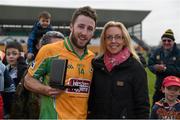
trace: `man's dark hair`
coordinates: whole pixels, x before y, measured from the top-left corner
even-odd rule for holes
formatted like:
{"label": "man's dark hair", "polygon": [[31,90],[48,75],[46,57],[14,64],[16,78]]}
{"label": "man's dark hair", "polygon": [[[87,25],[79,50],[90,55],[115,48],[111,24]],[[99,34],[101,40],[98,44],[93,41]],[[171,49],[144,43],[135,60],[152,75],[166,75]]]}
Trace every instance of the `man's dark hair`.
{"label": "man's dark hair", "polygon": [[5,49],[5,51],[6,53],[7,49],[12,48],[18,49],[19,52],[23,52],[23,48],[21,44],[19,42],[15,41],[9,41],[11,42],[7,42]]}
{"label": "man's dark hair", "polygon": [[96,24],[97,18],[96,10],[93,9],[89,6],[84,6],[86,7],[82,7],[78,9],[74,12],[72,16],[71,22],[73,25],[75,21],[79,15],[83,15],[91,18],[95,21]]}
{"label": "man's dark hair", "polygon": [[39,19],[43,17],[43,18],[47,19],[51,18],[51,14],[50,13],[46,11],[41,11],[43,12],[40,12],[38,17]]}

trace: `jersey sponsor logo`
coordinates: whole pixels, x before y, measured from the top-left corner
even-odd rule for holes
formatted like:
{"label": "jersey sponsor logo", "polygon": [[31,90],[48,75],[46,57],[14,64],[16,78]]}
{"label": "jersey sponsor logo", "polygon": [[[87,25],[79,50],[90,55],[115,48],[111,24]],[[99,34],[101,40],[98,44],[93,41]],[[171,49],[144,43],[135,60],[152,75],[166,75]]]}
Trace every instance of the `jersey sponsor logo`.
{"label": "jersey sponsor logo", "polygon": [[69,69],[74,69],[74,68],[72,64],[68,64],[67,67]]}
{"label": "jersey sponsor logo", "polygon": [[69,92],[73,93],[71,92],[76,93],[89,93],[90,89],[90,80],[85,79],[71,78],[68,84],[68,85],[75,86],[79,86],[79,88],[69,88],[65,91],[68,92]]}

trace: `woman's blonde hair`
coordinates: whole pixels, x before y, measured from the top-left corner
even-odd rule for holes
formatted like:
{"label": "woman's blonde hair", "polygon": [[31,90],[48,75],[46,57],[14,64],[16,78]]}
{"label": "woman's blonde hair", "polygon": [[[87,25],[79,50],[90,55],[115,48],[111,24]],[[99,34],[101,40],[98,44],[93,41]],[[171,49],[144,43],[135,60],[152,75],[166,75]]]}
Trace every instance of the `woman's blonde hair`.
{"label": "woman's blonde hair", "polygon": [[123,39],[125,42],[125,46],[123,47],[127,47],[132,55],[133,55],[133,57],[139,61],[140,61],[138,56],[135,51],[134,47],[133,47],[131,42],[131,38],[129,34],[129,33],[126,28],[123,24],[124,23],[112,21],[110,21],[106,23],[102,31],[100,41],[100,49],[99,53],[97,57],[102,57],[106,51],[105,36],[106,30],[111,27],[116,27],[120,28],[120,29],[122,32]]}

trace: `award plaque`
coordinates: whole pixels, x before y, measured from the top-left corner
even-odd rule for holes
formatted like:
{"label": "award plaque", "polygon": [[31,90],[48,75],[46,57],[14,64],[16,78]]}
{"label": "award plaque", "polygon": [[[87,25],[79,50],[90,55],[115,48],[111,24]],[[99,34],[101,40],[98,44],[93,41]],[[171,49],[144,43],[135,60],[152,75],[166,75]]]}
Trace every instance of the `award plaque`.
{"label": "award plaque", "polygon": [[50,78],[49,85],[54,88],[64,89],[69,88],[80,88],[77,86],[69,86],[65,85],[66,73],[68,61],[67,59],[54,59],[52,62],[50,70]]}

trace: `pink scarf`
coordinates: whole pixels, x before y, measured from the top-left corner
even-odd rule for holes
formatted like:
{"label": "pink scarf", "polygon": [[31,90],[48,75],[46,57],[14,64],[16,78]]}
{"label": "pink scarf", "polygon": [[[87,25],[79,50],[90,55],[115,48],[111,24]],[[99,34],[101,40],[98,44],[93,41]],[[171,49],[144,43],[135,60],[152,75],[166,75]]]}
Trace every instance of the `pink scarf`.
{"label": "pink scarf", "polygon": [[122,63],[128,59],[130,55],[130,50],[129,52],[128,48],[125,48],[118,53],[119,54],[114,55],[109,52],[106,52],[104,55],[104,62],[106,67],[109,72],[114,68],[114,66],[118,65]]}

